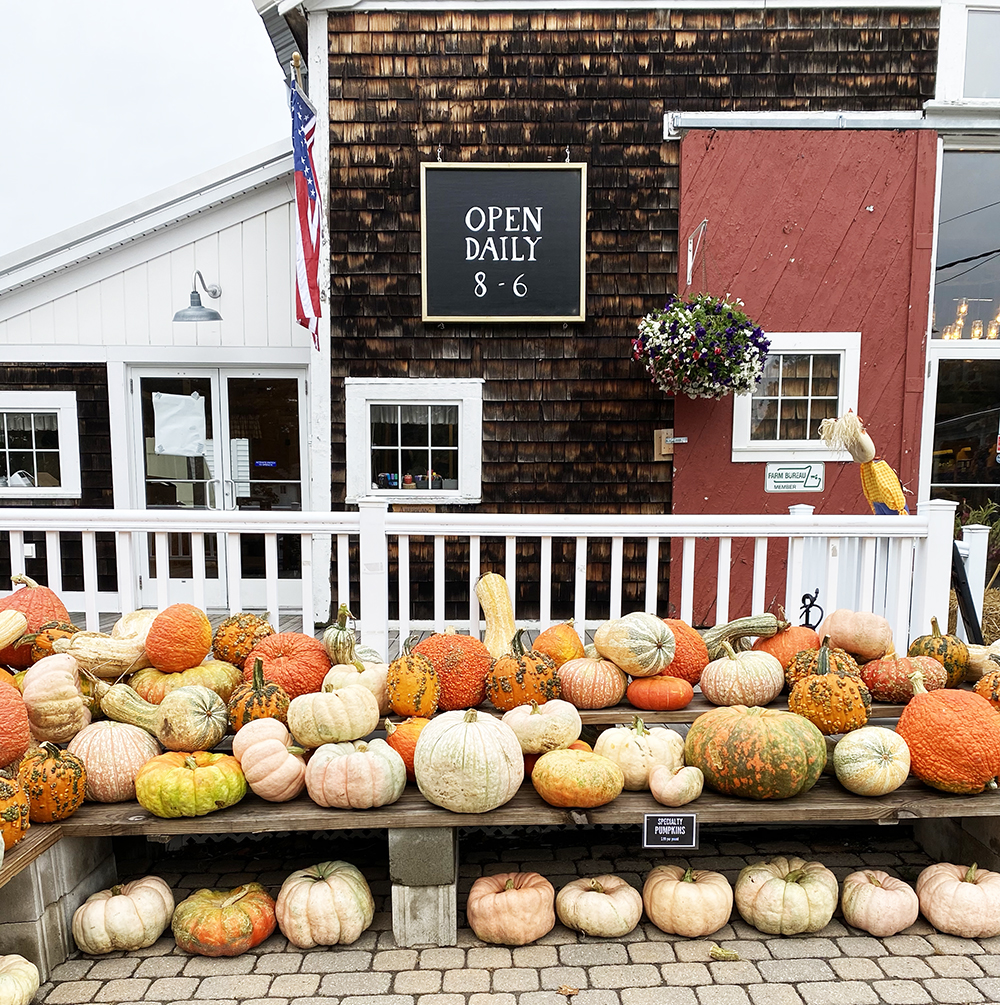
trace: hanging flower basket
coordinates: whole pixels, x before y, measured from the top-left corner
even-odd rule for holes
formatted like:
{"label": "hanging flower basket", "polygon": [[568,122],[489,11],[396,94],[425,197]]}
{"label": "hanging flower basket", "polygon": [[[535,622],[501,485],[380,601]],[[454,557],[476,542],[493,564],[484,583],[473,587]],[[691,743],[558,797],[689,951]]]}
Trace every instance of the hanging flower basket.
{"label": "hanging flower basket", "polygon": [[728,395],[750,393],[759,381],[770,344],[763,331],[741,310],[744,303],[702,294],[687,303],[670,294],[664,308],[648,314],[638,322],[638,336],[633,341],[633,356],[645,366],[655,383],[667,394],[719,399]]}

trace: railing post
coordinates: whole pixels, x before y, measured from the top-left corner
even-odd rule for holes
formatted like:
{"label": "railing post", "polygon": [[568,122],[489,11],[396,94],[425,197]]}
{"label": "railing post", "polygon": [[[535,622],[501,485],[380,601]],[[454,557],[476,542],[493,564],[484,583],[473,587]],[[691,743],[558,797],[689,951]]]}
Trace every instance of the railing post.
{"label": "railing post", "polygon": [[[360,518],[359,553],[360,585],[360,614],[358,623],[363,643],[375,649],[383,658],[388,659],[388,553],[386,530],[387,503],[380,499],[361,499],[358,503]],[[338,598],[338,602],[346,598]]]}
{"label": "railing post", "polygon": [[[917,636],[928,633],[931,617],[937,617],[939,623],[944,629],[948,624],[956,502],[947,500],[925,500],[917,504],[918,515],[927,518],[928,525],[922,581],[918,580],[913,583],[913,603],[911,607],[911,621],[908,641],[899,640],[896,644],[897,650]],[[906,519],[888,517],[884,519]]]}
{"label": "railing post", "polygon": [[[800,614],[801,598],[803,594],[803,574],[805,547],[805,539],[801,537],[788,537],[788,547],[784,607],[786,620],[797,625]],[[793,504],[788,507],[790,515],[794,517],[810,517],[814,512],[814,506],[807,504]]]}
{"label": "railing post", "polygon": [[[968,557],[966,563],[966,572],[976,612],[977,621],[982,624],[985,586],[987,575],[987,553],[990,527],[985,525],[973,524],[962,527],[962,540],[968,547]],[[960,616],[957,624],[962,631],[960,637],[965,639],[964,626]]]}

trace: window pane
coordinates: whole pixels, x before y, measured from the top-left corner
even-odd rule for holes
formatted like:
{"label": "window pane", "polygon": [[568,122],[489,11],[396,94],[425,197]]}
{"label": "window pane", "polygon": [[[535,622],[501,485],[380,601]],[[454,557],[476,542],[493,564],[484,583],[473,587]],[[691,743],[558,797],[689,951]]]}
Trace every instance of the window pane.
{"label": "window pane", "polygon": [[59,456],[58,452],[39,452],[37,456],[37,472],[36,485],[43,487],[57,487],[61,484]]}
{"label": "window pane", "polygon": [[813,357],[813,368],[811,394],[815,396],[837,396],[839,389],[839,377],[840,359],[839,355],[821,355]]}
{"label": "window pane", "polygon": [[785,354],[781,356],[782,364],[782,378],[781,393],[783,397],[807,395],[809,390],[809,365],[810,357],[806,355],[790,354]]}
{"label": "window pane", "polygon": [[751,440],[773,440],[777,438],[777,401],[773,399],[758,399],[754,398],[751,403]]}
{"label": "window pane", "polygon": [[458,446],[458,406],[431,406],[431,442],[433,446]]}
{"label": "window pane", "polygon": [[969,10],[965,73],[964,96],[968,98],[991,98],[1000,96],[1000,63],[997,58],[997,52],[1000,47],[1000,11],[990,10]]}
{"label": "window pane", "polygon": [[424,406],[405,405],[400,407],[401,423],[401,445],[406,446],[427,446],[429,441],[428,424],[428,408]]}
{"label": "window pane", "polygon": [[779,391],[779,381],[781,362],[781,356],[777,354],[766,357],[761,380],[758,384],[754,394],[759,397],[776,396]]}
{"label": "window pane", "polygon": [[403,476],[409,474],[416,482],[419,478],[425,481],[429,473],[429,450],[405,449],[401,451]]}
{"label": "window pane", "polygon": [[[432,451],[432,462],[434,472],[443,479],[458,480],[458,451],[439,449]],[[453,486],[442,485],[441,488],[457,488],[457,484]]]}
{"label": "window pane", "polygon": [[781,421],[779,429],[779,439],[786,440],[802,440],[807,438],[808,400],[804,398],[798,399],[781,398]]}
{"label": "window pane", "polygon": [[371,441],[373,446],[398,446],[398,405],[371,405]]}
{"label": "window pane", "polygon": [[1000,484],[1000,467],[997,460],[997,432],[1000,425],[1000,407],[997,403],[996,389],[1000,386],[1000,360],[942,360],[939,364],[939,378],[936,411],[932,474],[932,483],[959,483]]}
{"label": "window pane", "polygon": [[10,462],[11,473],[24,472],[31,478],[33,483],[35,473],[35,458],[33,454],[29,452],[17,452],[11,451],[9,464]]}
{"label": "window pane", "polygon": [[59,446],[58,435],[58,419],[56,413],[34,413],[35,444],[38,449],[44,449],[57,450]]}
{"label": "window pane", "polygon": [[398,464],[398,452],[394,450],[374,450],[372,457],[372,482],[378,489],[399,488],[400,476]]}
{"label": "window pane", "polygon": [[828,418],[833,419],[837,418],[839,399],[814,400],[811,402],[808,439],[819,439],[819,427],[822,420]]}
{"label": "window pane", "polygon": [[7,413],[7,421],[8,447],[12,449],[31,449],[33,445],[32,440],[32,417],[30,413]]}

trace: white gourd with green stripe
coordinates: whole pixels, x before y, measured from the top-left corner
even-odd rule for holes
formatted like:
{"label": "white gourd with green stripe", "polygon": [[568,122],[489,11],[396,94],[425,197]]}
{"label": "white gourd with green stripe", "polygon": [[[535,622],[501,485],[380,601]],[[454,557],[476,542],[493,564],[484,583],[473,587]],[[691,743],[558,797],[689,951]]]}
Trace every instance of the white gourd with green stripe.
{"label": "white gourd with green stripe", "polygon": [[599,655],[612,662],[629,675],[635,677],[655,676],[665,670],[673,660],[675,652],[675,639],[672,631],[661,618],[643,612],[633,612],[622,617],[605,621],[594,634],[594,645]]}
{"label": "white gourd with green stripe", "polygon": [[851,792],[865,796],[880,796],[890,793],[903,784],[909,774],[910,754],[905,739],[893,730],[876,726],[866,726],[844,735],[835,745],[833,755],[834,770],[840,783]]}

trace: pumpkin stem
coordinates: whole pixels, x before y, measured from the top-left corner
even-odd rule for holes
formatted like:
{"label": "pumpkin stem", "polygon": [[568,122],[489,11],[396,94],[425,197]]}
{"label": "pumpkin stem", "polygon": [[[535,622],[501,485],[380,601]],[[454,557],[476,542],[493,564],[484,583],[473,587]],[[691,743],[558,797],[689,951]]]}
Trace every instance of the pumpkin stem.
{"label": "pumpkin stem", "polygon": [[233,890],[230,896],[225,899],[219,906],[220,909],[228,908],[241,899],[250,891],[248,885],[243,885]]}
{"label": "pumpkin stem", "polygon": [[924,675],[919,671],[915,671],[908,675],[912,685],[914,696],[928,693],[924,685]]}
{"label": "pumpkin stem", "polygon": [[592,878],[590,882],[590,889],[595,892],[600,893],[604,893],[604,887],[600,884],[596,878]]}
{"label": "pumpkin stem", "polygon": [[871,873],[866,873],[866,877],[871,885],[880,887],[883,885],[881,883],[875,875]]}
{"label": "pumpkin stem", "polygon": [[257,692],[262,691],[265,683],[263,665],[263,660],[259,657],[255,657],[252,672],[252,689]]}
{"label": "pumpkin stem", "polygon": [[973,863],[963,878],[962,882],[976,883],[977,863]]}
{"label": "pumpkin stem", "polygon": [[388,738],[390,736],[395,732],[398,727],[387,717],[384,721],[384,728]]}
{"label": "pumpkin stem", "polygon": [[11,581],[14,586],[23,585],[28,588],[36,588],[40,585],[35,581],[26,575],[20,573],[11,576]]}
{"label": "pumpkin stem", "polygon": [[723,640],[721,645],[725,654],[728,659],[736,661],[737,657],[735,651],[728,641]]}
{"label": "pumpkin stem", "polygon": [[403,655],[410,655],[412,650],[419,642],[419,633],[413,633],[408,636],[403,645]]}
{"label": "pumpkin stem", "polygon": [[692,867],[688,867],[685,872],[681,879],[682,882],[694,883],[694,875]]}
{"label": "pumpkin stem", "polygon": [[346,629],[347,622],[348,618],[353,618],[346,603],[341,603],[338,608],[337,623],[338,629],[342,630]]}
{"label": "pumpkin stem", "polygon": [[471,708],[466,711],[464,717],[464,721],[469,723],[478,721],[478,714],[476,708]]}
{"label": "pumpkin stem", "polygon": [[197,769],[197,762],[193,756],[187,756],[184,761],[184,766],[192,770]]}
{"label": "pumpkin stem", "polygon": [[649,731],[645,726],[644,722],[639,716],[635,716],[633,720],[632,729],[637,736],[642,736],[649,735]]}
{"label": "pumpkin stem", "polygon": [[307,751],[307,748],[300,747],[296,746],[290,746],[286,748],[289,754],[296,756],[304,756]]}
{"label": "pumpkin stem", "polygon": [[122,894],[123,888],[123,884],[115,884],[110,888],[110,892],[112,896],[118,896]]}
{"label": "pumpkin stem", "polygon": [[48,758],[58,759],[61,754],[61,748],[56,744],[50,741],[41,741],[40,746],[44,751]]}
{"label": "pumpkin stem", "polygon": [[823,640],[817,656],[816,669],[812,672],[817,675],[822,675],[830,673],[830,638],[827,634]]}
{"label": "pumpkin stem", "polygon": [[531,712],[528,714],[540,714],[540,708],[538,703],[536,699],[531,699],[530,703],[531,707]]}
{"label": "pumpkin stem", "polygon": [[511,890],[515,888],[514,882],[512,878],[509,878],[505,881],[504,890],[507,891]]}
{"label": "pumpkin stem", "polygon": [[790,872],[785,878],[786,883],[798,883],[805,877],[805,871],[801,869]]}
{"label": "pumpkin stem", "polygon": [[940,629],[938,620],[936,616],[932,616],[931,620],[932,636],[935,638],[942,638],[942,633]]}
{"label": "pumpkin stem", "polygon": [[510,645],[510,650],[515,658],[523,657],[525,653],[524,645],[522,639],[525,631],[522,627],[521,629],[517,629]]}

